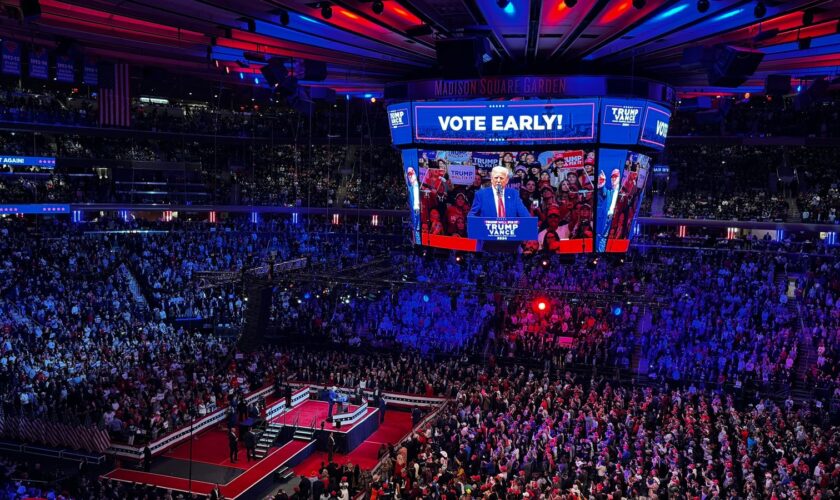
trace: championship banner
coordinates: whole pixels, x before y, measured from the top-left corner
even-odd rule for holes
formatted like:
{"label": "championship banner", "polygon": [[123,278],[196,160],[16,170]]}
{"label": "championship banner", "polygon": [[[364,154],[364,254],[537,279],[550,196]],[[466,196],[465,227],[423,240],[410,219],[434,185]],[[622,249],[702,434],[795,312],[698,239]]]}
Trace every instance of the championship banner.
{"label": "championship banner", "polygon": [[75,62],[71,56],[67,55],[58,55],[56,58],[56,80],[62,82],[73,83],[75,80]]}
{"label": "championship banner", "polygon": [[475,178],[475,168],[471,165],[449,165],[448,168],[450,181],[456,185],[472,185]]}
{"label": "championship banner", "polygon": [[98,85],[98,69],[97,62],[91,58],[85,57],[83,64],[83,70],[82,83],[89,85],[94,86]]}
{"label": "championship banner", "polygon": [[21,47],[18,42],[11,40],[6,40],[2,42],[2,73],[4,74],[21,76]]}
{"label": "championship banner", "polygon": [[530,241],[537,240],[538,236],[538,218],[534,217],[513,218],[481,217],[467,217],[467,231],[469,238],[485,241]]}
{"label": "championship banner", "polygon": [[33,46],[30,52],[29,63],[29,76],[33,78],[46,79],[48,78],[48,70],[49,66],[48,57],[48,53],[46,49],[42,47]]}

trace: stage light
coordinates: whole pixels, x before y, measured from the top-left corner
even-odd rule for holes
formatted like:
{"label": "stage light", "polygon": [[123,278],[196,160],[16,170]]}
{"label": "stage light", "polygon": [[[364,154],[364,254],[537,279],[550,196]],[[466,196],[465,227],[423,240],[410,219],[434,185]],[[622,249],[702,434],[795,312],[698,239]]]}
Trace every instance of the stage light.
{"label": "stage light", "polygon": [[325,2],[321,4],[321,16],[325,19],[330,19],[332,16],[332,11],[331,7],[329,3]]}
{"label": "stage light", "polygon": [[756,18],[761,18],[765,16],[767,12],[767,9],[763,1],[759,1],[756,5],[754,9],[754,14]]}
{"label": "stage light", "polygon": [[370,100],[371,103],[376,103],[376,97],[371,97]]}
{"label": "stage light", "polygon": [[304,299],[310,299],[311,295],[309,292],[306,292],[304,295]]}
{"label": "stage light", "polygon": [[708,0],[698,0],[697,4],[697,8],[698,12],[703,13],[707,12],[709,10],[710,6],[710,1]]}
{"label": "stage light", "polygon": [[426,294],[424,294],[422,298],[424,302],[428,303],[429,301],[429,296]]}
{"label": "stage light", "polygon": [[646,0],[633,0],[632,3],[633,7],[637,9],[638,10],[640,10],[644,8],[646,4]]}
{"label": "stage light", "polygon": [[541,265],[543,268],[547,268],[549,264],[548,260],[544,259],[541,261]]}
{"label": "stage light", "polygon": [[572,8],[577,4],[577,0],[564,0],[564,3],[567,8]]}
{"label": "stage light", "polygon": [[378,15],[381,14],[384,10],[384,3],[380,0],[375,0],[372,4],[372,9],[374,13]]}
{"label": "stage light", "polygon": [[620,306],[616,306],[613,310],[613,314],[616,316],[620,316],[622,313],[622,309]]}

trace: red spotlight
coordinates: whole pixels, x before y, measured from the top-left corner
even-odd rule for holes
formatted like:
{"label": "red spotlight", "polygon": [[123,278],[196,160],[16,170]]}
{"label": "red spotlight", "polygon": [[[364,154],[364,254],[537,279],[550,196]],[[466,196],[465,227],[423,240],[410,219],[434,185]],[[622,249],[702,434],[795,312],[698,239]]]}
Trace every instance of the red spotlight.
{"label": "red spotlight", "polygon": [[548,308],[548,303],[546,299],[540,298],[534,300],[533,305],[535,312],[542,313],[546,312]]}

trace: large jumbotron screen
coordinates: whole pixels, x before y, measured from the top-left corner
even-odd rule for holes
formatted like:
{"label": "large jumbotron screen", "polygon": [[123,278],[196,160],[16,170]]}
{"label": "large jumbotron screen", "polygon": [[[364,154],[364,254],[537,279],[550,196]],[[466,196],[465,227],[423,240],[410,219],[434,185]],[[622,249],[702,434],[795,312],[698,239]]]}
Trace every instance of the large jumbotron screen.
{"label": "large jumbotron screen", "polygon": [[[592,98],[584,99],[404,102],[388,106],[393,142],[402,152],[414,243],[435,247],[471,251],[505,251],[532,254],[615,252],[627,251],[651,164],[650,152],[663,149],[671,111],[662,105],[642,99]],[[494,177],[500,175],[507,180],[501,187]]]}

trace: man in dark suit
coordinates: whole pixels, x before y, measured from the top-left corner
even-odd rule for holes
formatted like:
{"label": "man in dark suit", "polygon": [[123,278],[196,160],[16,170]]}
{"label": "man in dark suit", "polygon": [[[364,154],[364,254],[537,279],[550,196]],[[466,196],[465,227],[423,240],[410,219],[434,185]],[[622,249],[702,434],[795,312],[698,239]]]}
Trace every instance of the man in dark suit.
{"label": "man in dark suit", "polygon": [[147,444],[143,450],[143,468],[144,472],[149,472],[151,467],[152,459],[152,453],[150,448]]}
{"label": "man in dark suit", "polygon": [[480,217],[529,217],[530,213],[523,203],[518,192],[514,189],[506,187],[508,183],[508,172],[506,168],[498,166],[491,169],[491,187],[482,189],[476,192],[473,203],[468,215]]}
{"label": "man in dark suit", "polygon": [[[512,188],[507,188],[509,177],[507,169],[498,165],[491,170],[491,187],[483,188],[476,192],[471,209],[467,216],[475,217],[522,218],[532,216],[523,203],[518,191]],[[519,245],[518,241],[481,241],[481,251],[515,252]]]}
{"label": "man in dark suit", "polygon": [[256,437],[252,430],[250,429],[246,431],[246,432],[243,438],[245,444],[246,450],[246,460],[249,461],[252,459],[257,460],[255,451],[256,445]]}
{"label": "man in dark suit", "polygon": [[238,460],[238,440],[233,428],[230,428],[228,434],[229,445],[230,455],[230,461],[234,463]]}

